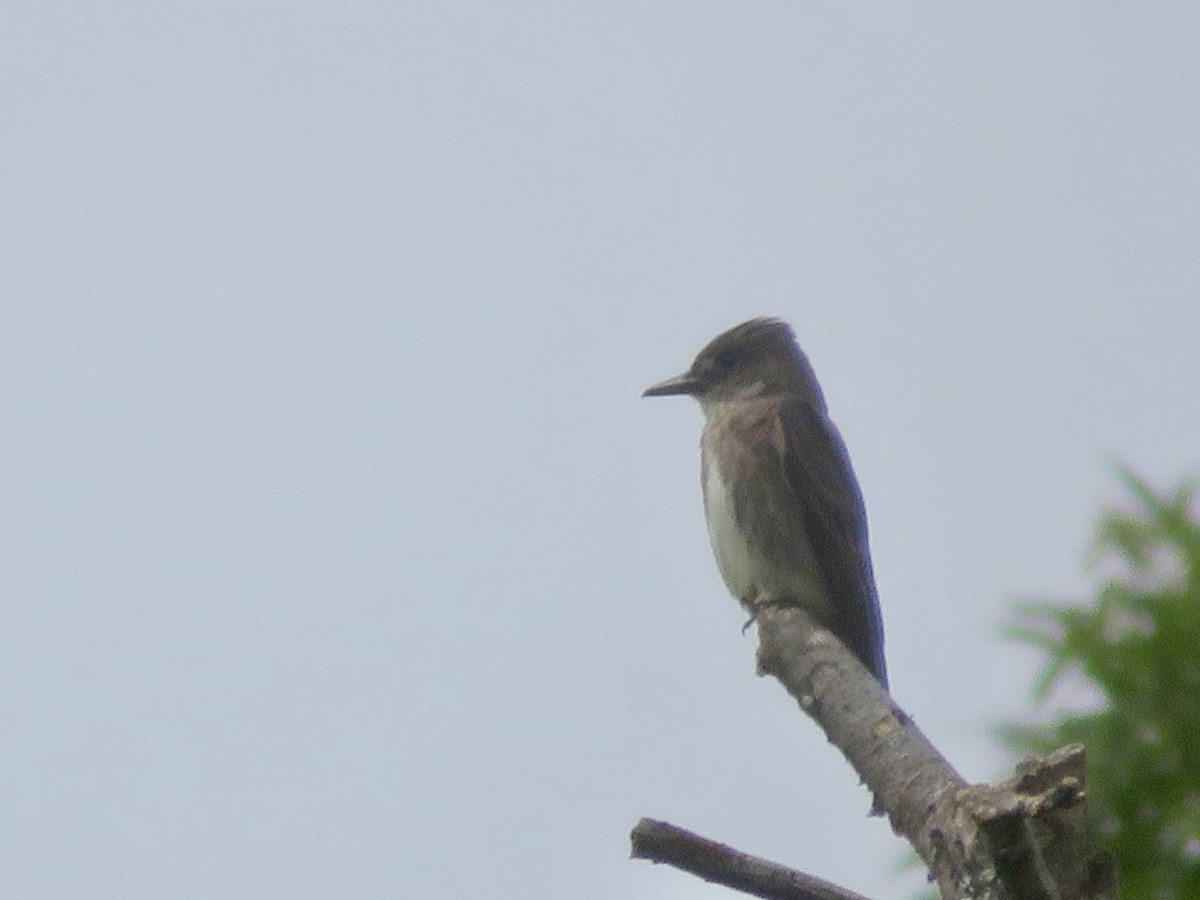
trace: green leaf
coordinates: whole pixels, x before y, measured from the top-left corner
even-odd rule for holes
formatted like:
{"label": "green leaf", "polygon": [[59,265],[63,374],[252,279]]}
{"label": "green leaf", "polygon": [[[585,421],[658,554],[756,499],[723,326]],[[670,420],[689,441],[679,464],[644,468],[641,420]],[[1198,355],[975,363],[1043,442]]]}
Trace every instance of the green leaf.
{"label": "green leaf", "polygon": [[[1197,482],[1190,478],[1168,491],[1158,492],[1126,466],[1117,472],[1128,498],[1124,505],[1107,509],[1098,521],[1090,560],[1097,583],[1092,597],[1071,603],[1017,601],[1002,634],[1036,649],[1044,659],[1031,687],[1037,721],[1007,723],[996,730],[999,740],[1017,753],[1044,753],[1071,741],[1081,741],[1088,751],[1088,795],[1098,834],[1115,856],[1124,897],[1200,898],[1200,521],[1196,513]],[[1068,681],[1095,699],[1085,707],[1050,713],[1049,702]]]}

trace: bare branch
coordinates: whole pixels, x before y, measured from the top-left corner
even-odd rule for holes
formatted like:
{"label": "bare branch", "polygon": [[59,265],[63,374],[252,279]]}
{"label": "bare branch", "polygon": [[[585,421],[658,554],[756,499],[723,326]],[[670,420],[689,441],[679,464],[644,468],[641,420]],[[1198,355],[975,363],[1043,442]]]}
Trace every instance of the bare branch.
{"label": "bare branch", "polygon": [[750,895],[771,900],[867,900],[860,895],[813,876],[733,849],[667,823],[643,818],[631,832],[632,857],[668,864],[696,875],[710,882],[722,884]]}
{"label": "bare branch", "polygon": [[961,831],[955,799],[967,784],[849,651],[803,609],[792,607],[766,607],[757,618],[760,641],[758,656],[759,673],[774,675],[846,757],[875,797],[875,809],[887,813],[894,830],[908,839],[934,875],[945,898],[955,896],[953,885],[969,879],[960,851],[953,845]]}
{"label": "bare branch", "polygon": [[[1023,765],[1015,778],[997,787],[967,784],[863,666],[832,634],[820,626],[810,614],[797,607],[765,607],[758,612],[758,672],[775,676],[837,746],[874,795],[876,811],[887,816],[895,832],[908,840],[924,861],[944,900],[1111,900],[1117,896],[1111,862],[1089,845],[1086,825],[1083,748],[1074,746]],[[664,824],[643,822],[634,832],[634,856],[656,859],[760,897],[845,897],[854,895],[822,882],[834,894],[763,893],[803,884],[812,877],[747,855]],[[761,872],[766,880],[747,888],[746,871]]]}

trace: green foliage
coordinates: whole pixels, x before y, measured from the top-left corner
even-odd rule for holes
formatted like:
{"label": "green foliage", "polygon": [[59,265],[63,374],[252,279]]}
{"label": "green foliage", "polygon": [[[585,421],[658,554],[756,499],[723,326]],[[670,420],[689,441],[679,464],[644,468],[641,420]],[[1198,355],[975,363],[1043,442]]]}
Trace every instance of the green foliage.
{"label": "green foliage", "polygon": [[1018,751],[1042,754],[1070,742],[1082,742],[1087,749],[1089,806],[1096,818],[1098,840],[1110,850],[1116,862],[1123,898],[1137,899],[1200,898],[1200,521],[1194,512],[1195,484],[1184,484],[1168,495],[1159,495],[1131,472],[1120,472],[1133,501],[1130,509],[1105,511],[1099,524],[1093,566],[1100,582],[1095,598],[1078,604],[1027,603],[1017,606],[1018,621],[1006,633],[1041,649],[1048,658],[1033,691],[1036,702],[1045,712],[1054,692],[1071,684],[1086,686],[1091,697],[1086,708],[1054,713],[1047,724],[1011,725],[1001,731],[1006,742]]}

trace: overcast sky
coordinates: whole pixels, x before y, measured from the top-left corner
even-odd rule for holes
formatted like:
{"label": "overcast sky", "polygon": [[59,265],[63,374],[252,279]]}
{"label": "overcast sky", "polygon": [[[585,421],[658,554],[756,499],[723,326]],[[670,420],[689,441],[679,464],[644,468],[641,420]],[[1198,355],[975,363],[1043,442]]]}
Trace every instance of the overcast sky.
{"label": "overcast sky", "polygon": [[866,494],[894,694],[969,779],[996,779],[1007,765],[987,729],[1024,709],[1035,657],[995,635],[1011,598],[1082,593],[1088,540],[1100,505],[1119,496],[1110,464],[1122,458],[1163,487],[1200,468],[1200,50],[1200,7],[1193,3],[854,4],[777,2],[9,3],[0,14],[0,415],[0,598],[0,880],[5,896],[28,898],[705,898],[729,895],[668,869],[628,861],[627,832],[640,815],[657,816],[882,898],[907,896],[918,881],[893,875],[904,852],[845,763],[776,683],[753,676],[754,642],[710,559],[700,506],[695,403],[638,399],[645,385],[681,370],[713,334],[757,313],[787,317],[816,368]]}

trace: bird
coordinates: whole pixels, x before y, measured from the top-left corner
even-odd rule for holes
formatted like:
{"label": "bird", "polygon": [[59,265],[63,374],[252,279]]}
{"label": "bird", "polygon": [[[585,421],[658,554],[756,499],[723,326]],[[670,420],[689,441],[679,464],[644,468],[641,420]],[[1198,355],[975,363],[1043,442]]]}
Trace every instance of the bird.
{"label": "bird", "polygon": [[709,541],[726,587],[754,619],[764,605],[804,607],[857,657],[886,690],[887,676],[883,648],[883,627],[870,555],[867,519],[861,492],[843,440],[828,415],[825,399],[809,360],[796,341],[792,328],[778,317],[759,317],[735,326],[709,341],[685,372],[650,386],[643,397],[686,395],[697,399],[706,420],[701,437],[701,483]]}

